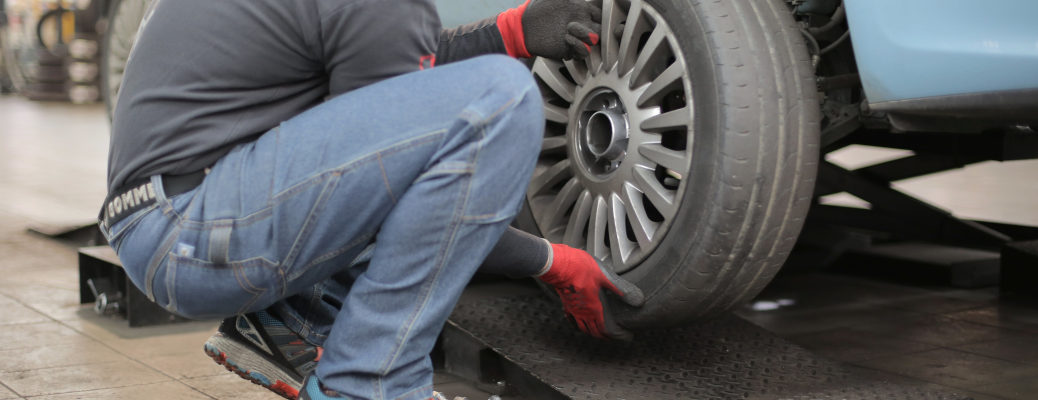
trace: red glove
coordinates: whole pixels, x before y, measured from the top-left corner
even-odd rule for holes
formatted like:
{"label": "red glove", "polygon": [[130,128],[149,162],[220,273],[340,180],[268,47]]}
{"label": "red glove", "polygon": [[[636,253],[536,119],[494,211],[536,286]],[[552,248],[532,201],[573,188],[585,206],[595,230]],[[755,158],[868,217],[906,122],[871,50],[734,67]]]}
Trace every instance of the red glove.
{"label": "red glove", "polygon": [[496,21],[508,54],[514,57],[525,58],[536,56],[554,59],[566,59],[586,57],[591,53],[591,46],[598,44],[602,9],[584,0],[527,0],[523,5],[500,13]]}
{"label": "red glove", "polygon": [[644,302],[644,295],[637,286],[621,278],[607,268],[603,267],[585,251],[560,244],[552,244],[553,257],[551,266],[548,271],[538,278],[552,286],[558,294],[563,304],[565,312],[573,319],[579,329],[597,338],[626,339],[632,338],[633,334],[623,328],[613,320],[603,290],[608,290],[619,296],[622,301],[633,306],[641,306]]}

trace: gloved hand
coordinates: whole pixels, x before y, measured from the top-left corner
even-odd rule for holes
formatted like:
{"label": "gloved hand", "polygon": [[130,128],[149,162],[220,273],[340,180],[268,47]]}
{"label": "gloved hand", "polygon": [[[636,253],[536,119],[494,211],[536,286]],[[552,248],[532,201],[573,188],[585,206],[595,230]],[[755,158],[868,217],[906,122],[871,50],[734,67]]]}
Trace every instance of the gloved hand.
{"label": "gloved hand", "polygon": [[502,12],[497,19],[498,27],[505,42],[506,48],[510,55],[523,58],[538,56],[553,59],[583,58],[589,55],[593,46],[598,44],[601,18],[601,9],[585,0],[528,0],[522,6]]}
{"label": "gloved hand", "polygon": [[585,251],[562,245],[552,244],[553,258],[550,269],[538,278],[553,287],[558,294],[563,304],[565,312],[573,319],[579,329],[597,338],[624,339],[629,341],[634,335],[620,326],[613,320],[605,296],[604,290],[608,290],[619,296],[622,301],[633,306],[641,306],[644,302],[644,295],[637,286],[621,278],[610,270],[604,267]]}

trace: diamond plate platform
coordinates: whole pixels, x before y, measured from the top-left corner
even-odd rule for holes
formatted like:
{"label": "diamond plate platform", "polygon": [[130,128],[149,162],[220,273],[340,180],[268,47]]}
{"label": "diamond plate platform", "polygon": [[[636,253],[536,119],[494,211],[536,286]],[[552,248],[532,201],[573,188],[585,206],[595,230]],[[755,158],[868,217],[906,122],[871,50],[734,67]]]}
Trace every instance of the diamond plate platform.
{"label": "diamond plate platform", "polygon": [[486,387],[498,387],[504,398],[547,399],[965,399],[969,397],[921,382],[846,365],[819,357],[757,326],[731,315],[693,326],[677,329],[640,332],[631,343],[599,341],[576,331],[566,322],[559,306],[547,299],[535,289],[493,283],[470,287],[451,316],[442,343],[448,371],[481,383]]}

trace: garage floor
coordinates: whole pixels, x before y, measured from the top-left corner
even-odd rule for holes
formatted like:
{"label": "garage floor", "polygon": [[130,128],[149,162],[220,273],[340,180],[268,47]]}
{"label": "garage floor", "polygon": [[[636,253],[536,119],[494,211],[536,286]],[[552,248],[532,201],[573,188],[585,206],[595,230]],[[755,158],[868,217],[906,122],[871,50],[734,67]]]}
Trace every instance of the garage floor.
{"label": "garage floor", "polygon": [[[18,97],[0,96],[0,323],[0,399],[17,398],[73,399],[84,398],[126,398],[185,399],[280,398],[219,368],[201,352],[201,344],[215,330],[216,322],[196,322],[164,327],[128,329],[124,321],[96,315],[91,308],[78,305],[78,281],[75,249],[26,232],[28,227],[43,228],[90,223],[103,198],[108,126],[102,107],[28,102]],[[812,274],[785,277],[772,284],[757,300],[737,313],[743,318],[831,359],[971,392],[979,399],[1029,399],[1038,397],[1038,307],[1000,303],[995,289],[963,290],[912,287],[836,275]],[[1038,161],[1001,164],[987,163],[956,172],[915,180],[898,186],[969,218],[1037,225]],[[447,394],[477,397],[481,393],[449,375],[438,375],[437,386]],[[892,154],[859,149],[836,160],[847,165]]]}

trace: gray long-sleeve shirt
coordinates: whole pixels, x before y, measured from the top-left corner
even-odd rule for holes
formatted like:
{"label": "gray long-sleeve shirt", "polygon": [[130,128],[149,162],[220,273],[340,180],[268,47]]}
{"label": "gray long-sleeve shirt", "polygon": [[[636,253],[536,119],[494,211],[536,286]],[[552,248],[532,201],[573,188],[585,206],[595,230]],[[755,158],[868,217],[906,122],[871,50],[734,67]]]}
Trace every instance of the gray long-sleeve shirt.
{"label": "gray long-sleeve shirt", "polygon": [[503,41],[493,18],[443,32],[432,0],[162,0],[138,39],[126,69],[114,115],[108,167],[108,191],[155,174],[177,175],[195,172],[212,165],[237,144],[253,140],[266,131],[326,99],[381,80],[429,66],[432,54],[440,64],[486,53],[505,53]]}

